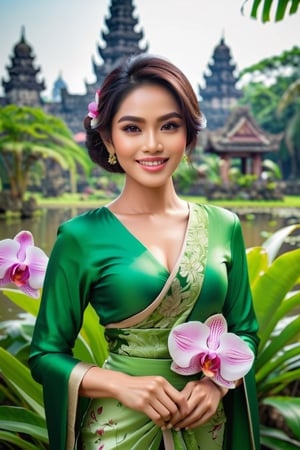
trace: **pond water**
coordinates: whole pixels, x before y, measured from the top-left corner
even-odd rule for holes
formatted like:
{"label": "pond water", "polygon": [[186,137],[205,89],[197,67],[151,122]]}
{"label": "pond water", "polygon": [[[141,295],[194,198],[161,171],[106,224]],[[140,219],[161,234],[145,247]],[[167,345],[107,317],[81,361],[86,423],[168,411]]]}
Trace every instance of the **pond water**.
{"label": "pond water", "polygon": [[[34,237],[35,245],[43,249],[49,255],[56,237],[57,227],[63,222],[85,211],[85,209],[73,208],[59,208],[55,209],[42,210],[40,215],[31,219],[22,219],[15,218],[0,221],[0,240],[7,238],[13,238],[20,230],[27,230],[31,231]],[[260,246],[265,241],[268,236],[284,226],[296,223],[300,223],[300,207],[292,209],[262,210],[258,212],[254,212],[249,208],[245,208],[235,211],[239,216],[241,221],[246,247]],[[19,311],[0,293],[0,320],[6,320],[15,317]],[[298,235],[290,240],[290,244],[286,244],[287,248],[292,245],[300,248],[300,236]]]}

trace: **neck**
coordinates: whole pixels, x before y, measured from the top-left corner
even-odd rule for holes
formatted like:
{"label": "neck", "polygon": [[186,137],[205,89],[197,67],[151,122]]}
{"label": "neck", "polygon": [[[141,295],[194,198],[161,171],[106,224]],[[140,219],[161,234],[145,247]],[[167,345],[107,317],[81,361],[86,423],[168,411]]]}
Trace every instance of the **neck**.
{"label": "neck", "polygon": [[161,187],[153,188],[142,186],[134,186],[126,181],[121,194],[112,204],[120,213],[129,214],[154,214],[165,213],[169,211],[181,208],[185,208],[186,203],[178,197],[173,184],[173,182],[170,178],[170,183]]}

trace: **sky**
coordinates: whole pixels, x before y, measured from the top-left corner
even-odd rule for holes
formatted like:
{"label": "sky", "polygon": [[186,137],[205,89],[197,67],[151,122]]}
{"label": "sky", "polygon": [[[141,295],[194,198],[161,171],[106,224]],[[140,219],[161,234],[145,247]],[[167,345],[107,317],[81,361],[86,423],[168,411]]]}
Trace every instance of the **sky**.
{"label": "sky", "polygon": [[[213,52],[223,36],[230,49],[232,58],[239,71],[254,64],[263,59],[277,55],[296,46],[300,46],[300,12],[292,16],[287,16],[283,22],[265,24],[250,18],[250,7],[253,0],[248,0],[243,16],[240,9],[245,0],[133,0],[134,14],[138,19],[137,31],[143,30],[144,38],[140,43],[141,47],[148,45],[148,52],[166,57],[179,67],[188,77],[197,93],[199,85],[204,87],[203,74],[207,73]],[[32,46],[35,57],[35,66],[42,68],[38,80],[45,79],[46,89],[41,95],[50,97],[54,81],[61,75],[66,82],[70,93],[85,93],[85,81],[89,83],[95,82],[92,63],[93,58],[98,65],[102,63],[98,50],[98,45],[103,47],[105,43],[100,33],[107,31],[105,20],[109,15],[110,0],[0,0],[0,79],[8,79],[7,67],[10,63],[14,45],[20,40],[22,26],[24,26],[26,40]],[[4,95],[1,85],[0,95]]]}

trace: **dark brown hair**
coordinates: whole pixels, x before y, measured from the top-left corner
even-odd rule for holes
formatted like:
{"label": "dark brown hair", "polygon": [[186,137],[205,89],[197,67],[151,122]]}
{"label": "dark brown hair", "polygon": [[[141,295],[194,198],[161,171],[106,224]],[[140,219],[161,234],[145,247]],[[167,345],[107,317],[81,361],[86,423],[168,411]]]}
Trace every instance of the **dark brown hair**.
{"label": "dark brown hair", "polygon": [[123,173],[124,172],[119,163],[112,165],[108,163],[108,152],[103,142],[99,133],[108,141],[111,142],[111,129],[113,118],[124,98],[134,89],[142,84],[149,83],[157,84],[166,88],[174,97],[177,102],[182,113],[185,121],[187,133],[187,152],[192,151],[196,144],[198,132],[205,127],[205,118],[200,111],[197,98],[188,79],[178,68],[168,61],[160,57],[147,54],[140,54],[140,55],[129,58],[112,71],[106,78],[103,83],[99,96],[97,124],[96,128],[91,128],[91,120],[87,115],[84,121],[84,126],[86,130],[86,145],[91,159],[100,166],[111,172]]}

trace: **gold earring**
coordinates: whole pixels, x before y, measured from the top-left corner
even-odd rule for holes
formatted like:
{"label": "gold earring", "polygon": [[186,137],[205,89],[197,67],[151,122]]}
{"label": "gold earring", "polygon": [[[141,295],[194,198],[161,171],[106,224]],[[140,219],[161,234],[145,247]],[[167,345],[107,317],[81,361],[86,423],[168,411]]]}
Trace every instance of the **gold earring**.
{"label": "gold earring", "polygon": [[185,152],[182,159],[184,161],[182,162],[188,163],[189,161],[189,160],[188,156]]}
{"label": "gold earring", "polygon": [[115,165],[117,163],[117,159],[115,154],[113,153],[109,153],[108,159],[108,163],[112,165]]}

